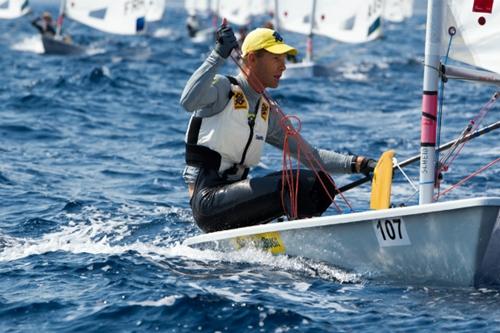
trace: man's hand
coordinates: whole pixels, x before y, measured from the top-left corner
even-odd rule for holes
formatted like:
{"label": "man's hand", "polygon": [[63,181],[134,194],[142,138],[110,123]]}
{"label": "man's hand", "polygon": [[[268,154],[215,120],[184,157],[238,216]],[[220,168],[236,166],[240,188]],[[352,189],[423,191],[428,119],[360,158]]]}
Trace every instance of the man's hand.
{"label": "man's hand", "polygon": [[232,50],[238,47],[238,43],[233,31],[232,28],[226,25],[221,25],[216,32],[216,40],[215,51],[222,57],[226,59],[231,54]]}
{"label": "man's hand", "polygon": [[371,159],[364,157],[363,157],[360,164],[359,171],[361,173],[365,174],[366,176],[370,176],[373,172],[378,162],[373,159]]}

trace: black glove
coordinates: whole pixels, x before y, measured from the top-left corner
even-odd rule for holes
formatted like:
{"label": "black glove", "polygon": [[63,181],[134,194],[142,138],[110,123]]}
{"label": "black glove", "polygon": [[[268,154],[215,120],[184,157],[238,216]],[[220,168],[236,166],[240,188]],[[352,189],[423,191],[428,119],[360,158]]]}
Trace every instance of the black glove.
{"label": "black glove", "polygon": [[365,157],[364,157],[360,165],[360,173],[362,173],[366,175],[366,176],[370,176],[373,172],[378,162],[373,159],[369,159]]}
{"label": "black glove", "polygon": [[224,58],[228,58],[232,51],[234,49],[238,47],[238,43],[233,31],[232,28],[226,25],[221,25],[216,32],[216,41],[215,50],[220,56]]}

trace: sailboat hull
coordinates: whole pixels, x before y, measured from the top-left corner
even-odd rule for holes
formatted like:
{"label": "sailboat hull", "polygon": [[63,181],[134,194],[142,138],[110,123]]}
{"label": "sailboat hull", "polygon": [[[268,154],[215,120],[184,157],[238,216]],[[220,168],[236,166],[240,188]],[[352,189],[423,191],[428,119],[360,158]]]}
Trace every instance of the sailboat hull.
{"label": "sailboat hull", "polygon": [[56,39],[52,37],[48,36],[42,36],[42,42],[45,50],[44,54],[57,55],[76,55],[81,54],[85,52],[84,48],[74,44],[65,42],[66,41]]}
{"label": "sailboat hull", "polygon": [[197,236],[186,240],[185,245],[229,251],[233,251],[246,246],[253,246],[292,256],[299,256],[327,263],[371,278],[408,284],[429,285],[464,286],[495,285],[500,283],[500,223],[499,219],[500,198],[476,198],[449,202],[323,217],[236,229]]}
{"label": "sailboat hull", "polygon": [[311,78],[321,76],[326,76],[330,75],[327,67],[320,65],[313,61],[303,60],[305,61],[294,63],[287,63],[285,72],[283,74],[282,79],[296,79]]}

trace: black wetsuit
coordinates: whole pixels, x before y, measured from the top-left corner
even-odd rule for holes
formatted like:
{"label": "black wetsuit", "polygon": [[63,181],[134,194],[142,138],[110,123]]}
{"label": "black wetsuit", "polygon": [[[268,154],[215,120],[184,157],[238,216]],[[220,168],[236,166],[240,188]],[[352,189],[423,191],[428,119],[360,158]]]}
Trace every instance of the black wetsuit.
{"label": "black wetsuit", "polygon": [[31,22],[32,25],[37,28],[38,31],[43,35],[48,36],[52,36],[52,37],[56,35],[56,31],[53,25],[49,24],[42,18],[37,18]]}

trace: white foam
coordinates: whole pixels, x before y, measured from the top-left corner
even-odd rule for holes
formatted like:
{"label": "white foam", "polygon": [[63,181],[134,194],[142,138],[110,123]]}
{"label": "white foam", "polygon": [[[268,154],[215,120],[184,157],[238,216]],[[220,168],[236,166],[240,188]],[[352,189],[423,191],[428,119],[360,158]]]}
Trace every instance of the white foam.
{"label": "white foam", "polygon": [[12,45],[11,44],[11,49],[19,51],[23,51],[36,53],[40,54],[44,53],[44,49],[42,41],[40,36],[38,35],[32,35],[34,36],[27,37],[22,39],[18,42]]}
{"label": "white foam", "polygon": [[[169,233],[171,227],[167,226],[152,239],[144,240],[136,240],[130,243],[126,243],[127,239],[131,237],[137,226],[144,223],[144,217],[149,215],[160,216],[177,212],[182,215],[183,211],[178,208],[159,208],[155,210],[145,212],[142,208],[124,206],[119,209],[119,217],[92,207],[84,208],[82,212],[75,214],[65,214],[60,218],[69,219],[68,223],[60,229],[37,238],[20,237],[18,238],[0,234],[0,262],[15,261],[33,255],[42,255],[48,253],[60,251],[77,254],[83,253],[98,254],[119,255],[131,251],[135,252],[159,266],[169,266],[164,263],[173,261],[168,258],[182,258],[182,265],[181,269],[189,274],[205,274],[209,273],[213,262],[220,263],[247,263],[254,267],[266,266],[275,270],[285,278],[294,279],[293,275],[297,273],[338,282],[358,282],[358,276],[327,265],[300,258],[293,258],[285,256],[274,256],[269,253],[253,248],[245,248],[238,251],[225,253],[211,250],[202,250],[193,248],[180,244],[181,240],[172,238]],[[265,278],[258,272],[252,269],[247,271],[232,272],[231,280],[245,279],[256,279]],[[304,284],[294,286],[299,290],[307,290],[308,286]]]}
{"label": "white foam", "polygon": [[300,304],[306,304],[311,307],[320,309],[325,310],[331,310],[336,312],[349,313],[357,313],[360,311],[352,304],[348,307],[340,303],[335,294],[324,296],[326,295],[319,295],[312,291],[308,291],[308,294],[301,291],[297,291],[292,289],[279,289],[271,287],[263,291],[264,293],[268,293],[278,297],[285,300]]}
{"label": "white foam", "polygon": [[147,307],[153,307],[170,306],[174,305],[174,304],[178,298],[179,299],[183,297],[182,296],[176,295],[170,295],[172,296],[167,296],[155,301],[145,301],[135,302],[131,301],[127,303],[130,305],[137,305]]}
{"label": "white foam", "polygon": [[171,36],[173,33],[172,29],[166,28],[160,28],[153,32],[153,37],[159,38],[163,38]]}

